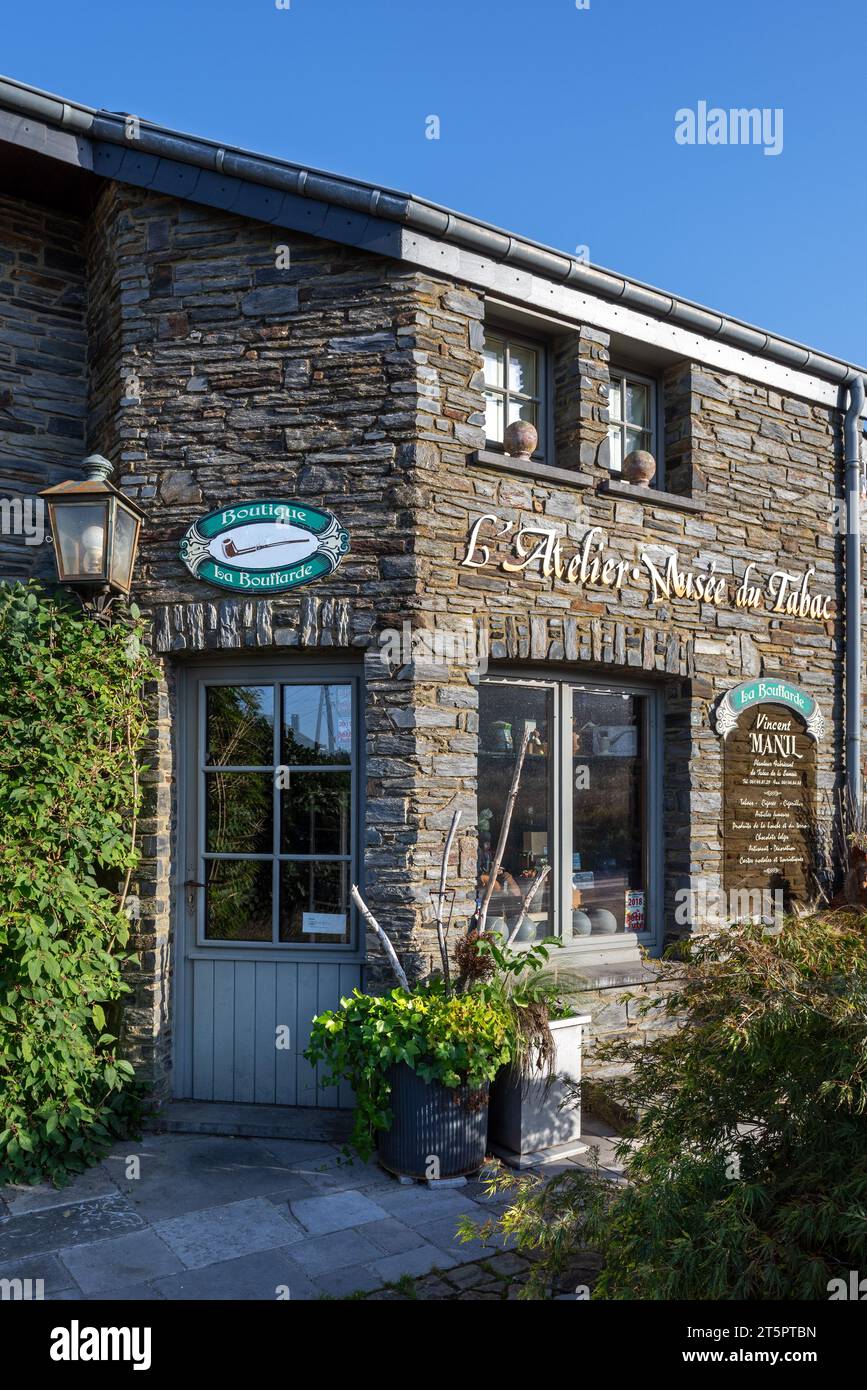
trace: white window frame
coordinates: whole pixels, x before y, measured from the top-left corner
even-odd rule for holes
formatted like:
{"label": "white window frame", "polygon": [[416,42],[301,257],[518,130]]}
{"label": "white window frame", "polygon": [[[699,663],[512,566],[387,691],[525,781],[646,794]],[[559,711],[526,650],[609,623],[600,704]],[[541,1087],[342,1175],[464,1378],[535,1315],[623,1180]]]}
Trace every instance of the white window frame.
{"label": "white window frame", "polygon": [[[661,488],[664,483],[664,465],[662,446],[663,433],[660,412],[662,396],[657,380],[630,369],[612,365],[609,372],[611,384],[620,382],[621,416],[619,420],[609,420],[609,426],[615,425],[620,429],[622,458],[626,456],[625,445],[625,432],[627,428],[636,428],[624,419],[624,383],[629,382],[648,387],[648,428],[649,440],[648,447],[657,462],[657,471],[650,486]],[[622,470],[614,468],[610,460],[609,467],[612,477],[619,480],[622,476]]]}
{"label": "white window frame", "polygon": [[[505,400],[532,401],[536,403],[538,443],[532,458],[538,462],[547,462],[550,411],[547,348],[544,341],[513,332],[507,325],[488,323],[485,327],[486,345],[489,338],[504,342],[507,357],[504,366],[504,381],[508,384],[508,353],[511,345],[533,352],[536,358],[537,391],[534,396],[510,391],[507,386],[500,388],[484,383],[483,393],[493,392]],[[486,437],[487,447],[504,453],[503,441]]]}

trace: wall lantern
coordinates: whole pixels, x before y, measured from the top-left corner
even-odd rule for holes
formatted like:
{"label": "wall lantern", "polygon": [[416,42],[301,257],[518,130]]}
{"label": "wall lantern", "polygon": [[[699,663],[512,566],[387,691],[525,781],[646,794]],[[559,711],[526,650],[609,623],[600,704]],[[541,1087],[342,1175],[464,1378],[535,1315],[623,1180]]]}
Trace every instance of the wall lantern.
{"label": "wall lantern", "polygon": [[109,481],[114,466],[104,457],[95,453],[83,461],[85,476],[81,481],[67,481],[41,491],[39,495],[46,499],[59,581],[77,590],[84,605],[100,611],[106,608],[117,594],[129,595],[141,524],[145,513]]}

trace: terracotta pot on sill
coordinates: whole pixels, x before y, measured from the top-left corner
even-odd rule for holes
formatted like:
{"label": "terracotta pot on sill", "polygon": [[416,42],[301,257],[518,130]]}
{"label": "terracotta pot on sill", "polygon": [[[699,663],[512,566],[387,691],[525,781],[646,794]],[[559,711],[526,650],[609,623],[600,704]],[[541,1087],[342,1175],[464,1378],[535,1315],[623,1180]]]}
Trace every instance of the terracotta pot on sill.
{"label": "terracotta pot on sill", "polygon": [[648,487],[655,474],[657,465],[654,456],[647,450],[634,450],[627,455],[623,462],[622,469],[622,475],[629,483],[639,486]]}

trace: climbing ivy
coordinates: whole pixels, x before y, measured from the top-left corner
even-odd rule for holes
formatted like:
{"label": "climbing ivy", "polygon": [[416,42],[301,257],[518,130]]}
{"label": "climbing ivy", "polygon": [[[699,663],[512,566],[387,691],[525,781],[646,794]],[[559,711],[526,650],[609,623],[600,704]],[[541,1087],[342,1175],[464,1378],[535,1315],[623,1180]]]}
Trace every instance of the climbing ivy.
{"label": "climbing ivy", "polygon": [[141,793],[139,755],[146,731],[145,684],[155,674],[141,641],[138,609],[122,609],[109,625],[80,612],[65,596],[52,596],[34,582],[0,589],[0,1181],[62,1181],[95,1160],[135,1115],[137,1090],[131,1064],[119,1054],[120,999],[129,991],[122,974],[129,952],[129,887],[136,860],[134,838]]}

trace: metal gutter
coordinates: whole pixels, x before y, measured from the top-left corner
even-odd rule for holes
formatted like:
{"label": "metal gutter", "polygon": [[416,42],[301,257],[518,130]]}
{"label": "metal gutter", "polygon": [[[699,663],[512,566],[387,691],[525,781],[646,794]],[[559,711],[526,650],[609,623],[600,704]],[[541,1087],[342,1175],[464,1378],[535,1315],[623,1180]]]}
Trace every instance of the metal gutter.
{"label": "metal gutter", "polygon": [[865,368],[822,354],[797,341],[773,335],[757,327],[611,271],[586,264],[565,253],[404,192],[254,154],[235,147],[170,130],[136,117],[138,135],[127,136],[127,113],[106,112],[75,103],[8,78],[0,77],[0,106],[80,136],[118,146],[137,154],[185,165],[324,204],[330,204],[379,221],[392,222],[464,248],[503,264],[591,294],[752,354],[844,386],[867,373]]}
{"label": "metal gutter", "polygon": [[850,383],[848,407],[845,416],[844,427],[846,508],[845,565],[845,726],[846,772],[850,808],[860,812],[862,795],[861,746],[862,700],[862,582],[860,508],[862,485],[860,450],[860,419],[865,399],[864,380],[859,376]]}

